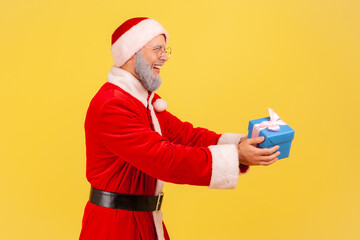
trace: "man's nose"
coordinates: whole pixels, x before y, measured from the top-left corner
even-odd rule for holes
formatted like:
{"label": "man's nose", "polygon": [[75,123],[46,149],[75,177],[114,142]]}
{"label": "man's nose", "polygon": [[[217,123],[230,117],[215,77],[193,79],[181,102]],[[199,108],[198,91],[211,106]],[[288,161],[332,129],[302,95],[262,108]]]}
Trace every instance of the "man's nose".
{"label": "man's nose", "polygon": [[168,60],[168,57],[166,53],[164,53],[166,52],[162,53],[160,59],[165,62]]}

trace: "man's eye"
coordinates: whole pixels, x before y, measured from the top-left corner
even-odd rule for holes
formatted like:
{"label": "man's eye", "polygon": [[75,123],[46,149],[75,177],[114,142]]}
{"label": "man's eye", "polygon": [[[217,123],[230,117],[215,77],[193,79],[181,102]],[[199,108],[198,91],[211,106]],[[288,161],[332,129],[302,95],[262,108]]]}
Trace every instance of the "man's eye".
{"label": "man's eye", "polygon": [[154,50],[156,51],[158,51],[162,48],[160,47],[155,47]]}

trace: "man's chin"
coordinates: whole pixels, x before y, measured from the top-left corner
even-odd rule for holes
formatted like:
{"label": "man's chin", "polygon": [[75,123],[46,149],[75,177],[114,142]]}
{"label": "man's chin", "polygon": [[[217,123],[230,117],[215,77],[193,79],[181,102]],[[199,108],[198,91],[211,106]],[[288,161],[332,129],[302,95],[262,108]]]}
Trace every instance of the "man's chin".
{"label": "man's chin", "polygon": [[155,78],[144,80],[146,79],[141,79],[141,82],[145,89],[146,89],[151,92],[153,92],[160,88],[161,84],[161,79],[158,74],[158,76],[156,78],[154,77]]}

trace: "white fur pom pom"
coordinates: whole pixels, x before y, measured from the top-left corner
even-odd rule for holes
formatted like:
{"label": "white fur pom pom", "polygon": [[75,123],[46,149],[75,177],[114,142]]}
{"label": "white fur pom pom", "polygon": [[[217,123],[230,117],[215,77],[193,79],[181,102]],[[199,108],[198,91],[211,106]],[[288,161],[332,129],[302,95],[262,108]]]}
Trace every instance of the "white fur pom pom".
{"label": "white fur pom pom", "polygon": [[155,110],[155,111],[160,112],[164,111],[167,107],[167,102],[165,100],[161,99],[157,99],[153,104],[153,106]]}

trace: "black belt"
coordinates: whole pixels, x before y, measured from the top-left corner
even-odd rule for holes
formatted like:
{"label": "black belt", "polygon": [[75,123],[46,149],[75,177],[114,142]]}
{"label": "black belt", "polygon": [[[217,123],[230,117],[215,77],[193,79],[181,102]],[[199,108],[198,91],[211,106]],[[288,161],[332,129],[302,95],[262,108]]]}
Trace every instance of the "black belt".
{"label": "black belt", "polygon": [[157,196],[151,196],[133,195],[117,193],[104,191],[96,189],[91,186],[90,197],[89,201],[94,204],[104,207],[115,209],[127,210],[132,211],[160,211],[164,194],[162,192]]}

